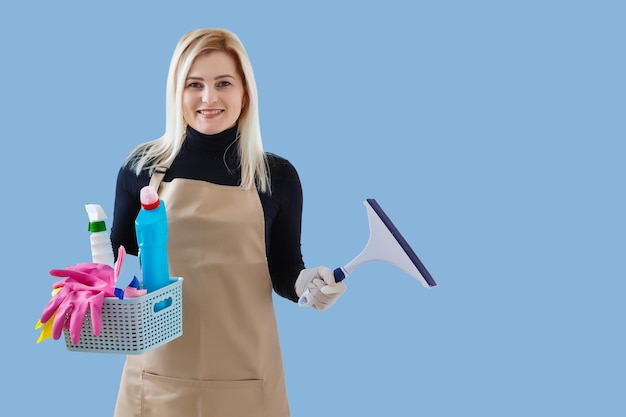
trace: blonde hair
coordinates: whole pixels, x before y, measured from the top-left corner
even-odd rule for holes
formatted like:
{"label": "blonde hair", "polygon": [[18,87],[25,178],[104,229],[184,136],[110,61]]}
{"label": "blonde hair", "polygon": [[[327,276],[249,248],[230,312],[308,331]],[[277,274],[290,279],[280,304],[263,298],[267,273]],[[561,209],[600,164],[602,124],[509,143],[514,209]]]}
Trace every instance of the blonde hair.
{"label": "blonde hair", "polygon": [[252,66],[243,44],[235,34],[225,29],[198,29],[187,33],[179,41],[174,51],[169,68],[166,89],[166,116],[165,133],[160,138],[138,145],[125,160],[138,176],[142,170],[148,169],[150,176],[159,165],[169,165],[177,155],[185,139],[186,133],[186,124],[183,117],[182,96],[186,78],[195,57],[217,51],[226,52],[234,58],[245,86],[244,103],[238,122],[237,143],[241,167],[241,188],[248,189],[255,186],[261,191],[270,191],[270,182],[266,156],[263,149],[258,110],[258,94]]}

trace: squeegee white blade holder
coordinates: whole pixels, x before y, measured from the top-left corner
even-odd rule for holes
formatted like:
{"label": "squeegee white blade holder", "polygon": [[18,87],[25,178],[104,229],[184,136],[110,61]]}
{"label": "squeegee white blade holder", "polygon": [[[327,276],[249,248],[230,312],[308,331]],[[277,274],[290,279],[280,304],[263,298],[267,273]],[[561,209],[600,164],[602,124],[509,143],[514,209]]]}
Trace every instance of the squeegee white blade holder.
{"label": "squeegee white blade holder", "polygon": [[397,267],[422,283],[424,287],[429,288],[437,285],[435,281],[407,242],[377,202],[373,199],[368,199],[364,201],[367,211],[370,233],[368,241],[363,251],[352,260],[341,268],[346,276],[351,273],[363,263],[373,261],[383,261]]}

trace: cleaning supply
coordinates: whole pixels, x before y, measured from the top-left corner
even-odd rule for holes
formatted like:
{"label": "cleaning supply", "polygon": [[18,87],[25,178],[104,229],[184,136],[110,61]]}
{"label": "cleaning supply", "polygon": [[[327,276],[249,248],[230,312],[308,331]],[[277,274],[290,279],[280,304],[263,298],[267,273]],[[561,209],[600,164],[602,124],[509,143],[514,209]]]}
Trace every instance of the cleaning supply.
{"label": "cleaning supply", "polygon": [[[364,249],[347,264],[334,270],[333,275],[337,283],[344,279],[358,267],[365,263],[373,261],[384,261],[402,270],[417,280],[427,289],[438,285],[410,246],[375,199],[366,199],[364,203],[366,207],[370,231],[370,237]],[[307,288],[299,299],[299,305],[303,307],[312,305],[313,301],[310,292]],[[326,286],[327,291],[332,291],[332,286]]]}
{"label": "cleaning supply", "polygon": [[[36,330],[41,328],[42,329],[40,333],[39,337],[37,341],[38,344],[47,339],[52,337],[52,326],[55,319],[55,312],[51,316],[46,323],[42,323],[39,318],[35,326]],[[53,298],[62,288],[61,286],[57,288],[53,288],[51,295]]]}
{"label": "cleaning supply", "polygon": [[114,273],[115,285],[114,294],[120,299],[124,299],[125,295],[126,297],[128,287],[139,288],[139,282],[136,276],[131,274],[127,274],[124,276],[121,275],[122,266],[126,258],[126,251],[123,245],[120,245],[118,249],[118,254],[117,259],[114,266]]}
{"label": "cleaning supply", "polygon": [[164,203],[159,197],[155,189],[150,186],[145,186],[140,190],[141,208],[135,222],[136,233],[139,250],[139,258],[144,289],[149,293],[164,287],[170,284],[167,248],[168,230],[166,209]]}
{"label": "cleaning supply", "polygon": [[101,206],[96,204],[86,204],[85,206],[89,219],[89,224],[88,229],[91,233],[90,238],[91,245],[92,261],[95,263],[101,263],[114,267],[114,257],[111,243],[109,235],[107,231],[105,221],[107,217]]}
{"label": "cleaning supply", "polygon": [[61,278],[61,280],[53,284],[53,296],[45,306],[38,323],[43,325],[45,334],[41,338],[51,337],[57,341],[65,329],[69,330],[72,343],[78,344],[80,340],[81,330],[87,311],[90,312],[93,334],[96,336],[100,335],[101,327],[101,320],[100,316],[103,302],[105,297],[112,297],[114,288],[114,272],[112,267],[101,263],[89,263],[85,262],[62,269],[50,269],[50,275]]}

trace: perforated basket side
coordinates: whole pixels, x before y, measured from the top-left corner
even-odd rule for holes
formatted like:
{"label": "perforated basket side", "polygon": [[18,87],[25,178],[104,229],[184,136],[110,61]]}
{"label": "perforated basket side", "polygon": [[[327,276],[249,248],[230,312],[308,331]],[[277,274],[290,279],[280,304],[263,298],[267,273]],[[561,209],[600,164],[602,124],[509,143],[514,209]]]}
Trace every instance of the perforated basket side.
{"label": "perforated basket side", "polygon": [[[182,286],[183,278],[172,278],[172,283],[166,287],[140,297],[121,300],[114,298],[105,298],[101,312],[102,329],[99,337],[93,334],[92,326],[89,311],[86,316],[81,331],[80,340],[77,345],[72,344],[69,331],[64,329],[64,336],[67,349],[71,351],[81,351],[107,353],[134,354],[141,354],[164,344],[182,335]],[[170,303],[156,311],[155,310],[163,303]]]}

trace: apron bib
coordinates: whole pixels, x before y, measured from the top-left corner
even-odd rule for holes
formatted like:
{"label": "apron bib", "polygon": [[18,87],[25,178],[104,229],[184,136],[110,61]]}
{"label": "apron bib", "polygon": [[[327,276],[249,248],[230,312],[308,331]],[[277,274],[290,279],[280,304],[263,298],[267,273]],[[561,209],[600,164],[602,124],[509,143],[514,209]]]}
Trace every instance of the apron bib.
{"label": "apron bib", "polygon": [[161,183],[164,172],[154,173],[150,183],[158,192],[165,205],[168,218],[168,260],[171,277],[184,277],[182,288],[183,336],[144,354],[127,356],[121,380],[114,417],[268,417],[289,416],[289,412],[279,340],[272,298],[272,287],[266,260],[264,213],[257,191],[187,179],[178,178],[169,183]]}

